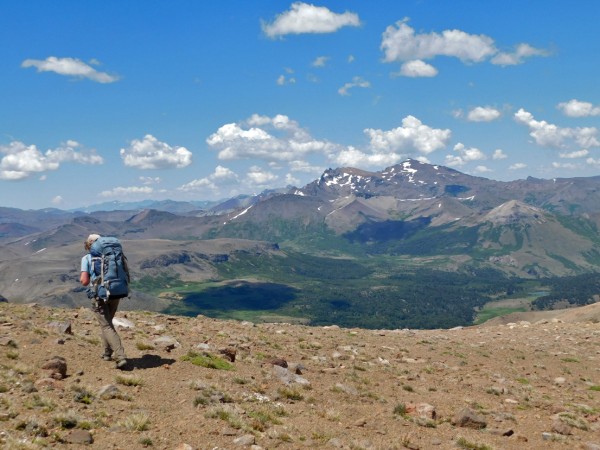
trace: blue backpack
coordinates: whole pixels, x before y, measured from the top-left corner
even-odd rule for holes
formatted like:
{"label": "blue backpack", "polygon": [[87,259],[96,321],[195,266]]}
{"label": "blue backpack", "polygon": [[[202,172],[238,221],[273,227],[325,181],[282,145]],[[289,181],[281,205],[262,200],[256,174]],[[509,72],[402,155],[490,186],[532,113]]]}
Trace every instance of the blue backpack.
{"label": "blue backpack", "polygon": [[105,300],[123,298],[129,295],[129,286],[130,277],[126,258],[123,252],[120,241],[114,237],[99,237],[91,246],[90,251],[92,262],[92,266],[95,277],[94,282],[94,287],[96,296]]}

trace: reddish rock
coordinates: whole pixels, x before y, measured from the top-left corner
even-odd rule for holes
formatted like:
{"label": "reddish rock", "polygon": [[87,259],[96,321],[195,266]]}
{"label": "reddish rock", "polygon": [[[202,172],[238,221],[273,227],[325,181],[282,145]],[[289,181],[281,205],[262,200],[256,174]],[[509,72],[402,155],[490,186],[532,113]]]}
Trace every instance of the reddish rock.
{"label": "reddish rock", "polygon": [[49,377],[60,380],[66,377],[67,369],[67,364],[65,359],[59,356],[55,356],[48,360],[42,365],[42,369],[46,370]]}
{"label": "reddish rock", "polygon": [[284,368],[288,368],[288,364],[287,361],[281,358],[274,358],[269,361],[269,364],[279,366]]}
{"label": "reddish rock", "polygon": [[235,362],[236,356],[236,349],[231,347],[227,347],[219,350],[219,353],[229,360],[231,362]]}
{"label": "reddish rock", "polygon": [[427,419],[435,420],[437,416],[434,406],[425,403],[412,404],[410,403],[406,405],[406,412],[410,415],[415,415],[422,418]]}

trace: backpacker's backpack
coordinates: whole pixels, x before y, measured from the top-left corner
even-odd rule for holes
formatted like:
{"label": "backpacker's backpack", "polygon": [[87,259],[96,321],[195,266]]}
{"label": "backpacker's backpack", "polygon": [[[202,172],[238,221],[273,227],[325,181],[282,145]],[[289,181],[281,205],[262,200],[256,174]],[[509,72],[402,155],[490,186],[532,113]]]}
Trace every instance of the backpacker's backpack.
{"label": "backpacker's backpack", "polygon": [[122,298],[128,296],[129,292],[128,286],[130,279],[126,256],[123,253],[120,241],[114,237],[99,237],[91,246],[90,251],[95,278],[93,283],[96,290],[96,295],[105,300]]}

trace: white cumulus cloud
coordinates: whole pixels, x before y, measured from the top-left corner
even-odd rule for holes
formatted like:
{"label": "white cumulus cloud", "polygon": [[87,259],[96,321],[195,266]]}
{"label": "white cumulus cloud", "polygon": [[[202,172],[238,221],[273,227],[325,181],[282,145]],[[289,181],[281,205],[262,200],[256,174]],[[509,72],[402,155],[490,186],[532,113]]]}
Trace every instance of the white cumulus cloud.
{"label": "white cumulus cloud", "polygon": [[51,200],[51,202],[52,204],[58,206],[63,205],[64,203],[64,199],[62,196],[58,195]]}
{"label": "white cumulus cloud", "polygon": [[576,151],[568,152],[563,152],[559,154],[559,157],[565,159],[574,159],[581,158],[585,157],[589,155],[589,151],[585,149]]}
{"label": "white cumulus cloud", "polygon": [[101,164],[104,162],[102,157],[96,154],[95,150],[87,151],[79,151],[78,149],[82,148],[81,144],[75,141],[70,140],[55,149],[46,151],[46,156],[49,160],[59,162],[74,162],[84,164],[89,164],[94,165]]}
{"label": "white cumulus cloud", "polygon": [[18,141],[14,141],[9,144],[4,146],[0,146],[0,155],[5,155],[0,158],[0,179],[9,180],[18,180],[25,179],[44,172],[57,170],[63,162],[74,162],[82,164],[103,164],[103,159],[93,151],[88,152],[82,151],[78,151],[80,144],[74,141],[69,141],[56,149],[47,151],[43,153],[34,145],[27,145]]}
{"label": "white cumulus cloud", "polygon": [[325,67],[330,58],[331,57],[323,56],[319,56],[313,61],[311,65],[314,67]]}
{"label": "white cumulus cloud", "polygon": [[[113,83],[119,79],[117,76],[98,71],[88,64],[76,58],[59,58],[51,56],[43,60],[31,59],[27,59],[22,62],[21,67],[25,68],[34,67],[40,72],[54,72],[60,75],[71,76],[77,78],[86,78],[99,83]],[[97,64],[97,61],[93,61],[92,64]]]}
{"label": "white cumulus cloud", "polygon": [[417,33],[408,23],[408,17],[387,27],[383,34],[380,48],[384,53],[384,62],[400,62],[404,63],[401,74],[411,76],[433,76],[433,71],[438,72],[431,66],[427,67],[421,66],[425,75],[416,75],[416,70],[410,71],[404,66],[410,62],[428,60],[439,56],[454,57],[467,64],[472,63],[478,63],[488,60],[494,64],[503,66],[521,64],[527,58],[534,56],[548,56],[549,52],[534,47],[526,43],[517,44],[513,52],[500,52],[496,46],[493,38],[483,34],[472,34],[456,29],[445,30],[441,32]]}
{"label": "white cumulus cloud", "polygon": [[492,157],[493,160],[500,160],[508,158],[508,157],[504,152],[502,149],[496,149],[493,154]]}
{"label": "white cumulus cloud", "polygon": [[581,169],[581,165],[580,164],[572,163],[552,162],[552,167],[556,169],[563,169],[574,170]]}
{"label": "white cumulus cloud", "polygon": [[486,107],[479,106],[470,110],[467,115],[467,120],[474,122],[489,122],[498,119],[501,115],[500,111],[492,107],[484,106]]}
{"label": "white cumulus cloud", "polygon": [[330,155],[330,160],[339,166],[350,167],[379,167],[392,165],[397,163],[404,159],[404,155],[396,152],[372,152],[362,151],[351,146],[344,149],[335,154]]}
{"label": "white cumulus cloud", "polygon": [[152,177],[140,176],[139,179],[142,184],[145,185],[159,184],[162,181],[160,177]]}
{"label": "white cumulus cloud", "polygon": [[352,82],[345,83],[342,87],[338,89],[338,93],[343,96],[347,96],[350,95],[349,90],[355,88],[368,88],[371,86],[370,82],[358,76],[353,78]]}
{"label": "white cumulus cloud", "polygon": [[283,74],[279,76],[276,81],[277,85],[284,86],[282,85],[294,84],[296,83],[296,79],[293,77],[287,77]]}
{"label": "white cumulus cloud", "polygon": [[[243,122],[223,125],[205,140],[209,147],[218,151],[218,159],[223,160],[254,159],[264,161],[274,172],[287,167],[289,172],[319,174],[325,169],[319,163],[309,162],[310,158],[325,157],[329,163],[341,166],[366,167],[380,167],[395,164],[409,156],[419,158],[446,147],[451,137],[451,131],[447,129],[437,129],[429,126],[412,116],[405,117],[399,127],[390,130],[364,129],[368,142],[364,149],[343,145],[328,141],[316,139],[296,122],[285,115],[267,116],[255,114]],[[249,181],[261,180],[266,183],[264,176],[253,171]]]}
{"label": "white cumulus cloud", "polygon": [[435,77],[438,73],[437,69],[431,65],[421,60],[412,60],[406,62],[402,64],[399,74],[402,76],[415,78],[418,77]]}
{"label": "white cumulus cloud", "polygon": [[509,170],[519,170],[523,169],[527,167],[527,164],[523,163],[516,163],[509,166]]}
{"label": "white cumulus cloud", "polygon": [[435,129],[424,124],[418,119],[413,116],[407,116],[402,121],[402,125],[391,130],[369,129],[363,130],[370,140],[366,149],[362,150],[351,146],[346,148],[340,149],[336,152],[329,155],[330,161],[341,166],[364,167],[377,167],[393,165],[410,156],[420,160],[425,160],[424,156],[438,150],[445,148],[451,136],[451,131],[447,129]]}
{"label": "white cumulus cloud", "polygon": [[116,187],[110,190],[107,190],[100,192],[99,196],[105,198],[120,198],[129,197],[137,195],[145,195],[152,194],[154,191],[152,187],[146,186],[132,186],[130,187]]}
{"label": "white cumulus cloud", "polygon": [[298,186],[301,182],[301,180],[300,180],[289,173],[287,173],[285,177],[285,180],[286,186]]}
{"label": "white cumulus cloud", "polygon": [[493,172],[493,170],[483,165],[477,165],[473,171],[474,173],[478,173],[480,174]]}
{"label": "white cumulus cloud", "polygon": [[290,161],[289,166],[290,172],[298,172],[318,174],[322,173],[326,169],[322,166],[315,166],[306,161],[300,160]]}
{"label": "white cumulus cloud", "polygon": [[259,187],[268,187],[272,183],[276,181],[279,177],[275,174],[272,173],[257,166],[251,166],[246,176],[246,181],[250,186]]}
{"label": "white cumulus cloud", "polygon": [[591,158],[591,157],[586,159],[586,164],[600,169],[600,159]]}
{"label": "white cumulus cloud", "polygon": [[428,154],[446,147],[451,136],[451,131],[448,129],[435,129],[424,124],[417,118],[409,115],[402,120],[402,126],[386,131],[375,129],[365,129],[364,131],[370,139],[370,147],[377,152],[385,152],[393,150],[412,151],[416,151],[422,154]]}
{"label": "white cumulus cloud", "polygon": [[535,48],[526,43],[521,43],[516,46],[513,52],[500,52],[491,59],[491,63],[497,65],[505,66],[522,64],[526,58],[537,56],[549,56],[549,52],[545,50]]}
{"label": "white cumulus cloud", "polygon": [[360,20],[357,14],[349,12],[339,13],[335,13],[325,7],[321,7],[301,2],[294,2],[289,10],[280,14],[270,23],[263,22],[262,25],[263,32],[270,38],[274,38],[290,34],[321,33],[333,33],[346,26],[360,26]]}
{"label": "white cumulus cloud", "polygon": [[140,169],[153,169],[182,168],[191,164],[192,160],[192,153],[184,147],[173,147],[166,143],[159,141],[153,136],[149,134],[142,139],[135,139],[131,141],[129,147],[120,149],[120,154],[126,166],[133,167]]}
{"label": "white cumulus cloud", "polygon": [[464,62],[481,62],[497,52],[492,38],[488,36],[469,34],[460,30],[446,30],[441,33],[416,34],[414,29],[407,24],[405,19],[387,27],[383,34],[381,48],[384,52],[384,58],[386,62],[419,60],[433,59],[437,56],[444,56],[455,57]]}
{"label": "white cumulus cloud", "polygon": [[530,135],[538,145],[543,146],[559,148],[565,148],[574,143],[580,147],[586,149],[593,147],[600,147],[600,142],[598,139],[598,129],[594,127],[565,128],[543,121],[535,120],[534,116],[530,113],[521,108],[515,113],[514,117],[517,122],[527,126],[530,131]]}
{"label": "white cumulus cloud", "polygon": [[206,177],[194,180],[179,187],[178,190],[189,192],[210,190],[216,192],[224,186],[235,184],[240,180],[237,174],[228,168],[218,165],[213,173]]}
{"label": "white cumulus cloud", "polygon": [[600,106],[595,106],[589,102],[581,101],[574,99],[567,102],[562,102],[557,105],[557,108],[563,112],[566,116],[573,117],[579,117],[596,116],[600,115]]}
{"label": "white cumulus cloud", "polygon": [[287,162],[296,160],[312,153],[324,153],[332,150],[336,145],[327,141],[318,140],[314,138],[295,121],[284,115],[278,115],[271,117],[255,114],[244,122],[225,124],[207,138],[206,142],[212,148],[218,150],[218,158],[222,160],[231,160],[255,158],[270,162]]}
{"label": "white cumulus cloud", "polygon": [[482,160],[487,159],[486,155],[479,149],[474,147],[467,147],[461,143],[457,143],[454,147],[454,151],[458,153],[458,155],[446,155],[446,164],[452,167],[460,167],[472,161]]}

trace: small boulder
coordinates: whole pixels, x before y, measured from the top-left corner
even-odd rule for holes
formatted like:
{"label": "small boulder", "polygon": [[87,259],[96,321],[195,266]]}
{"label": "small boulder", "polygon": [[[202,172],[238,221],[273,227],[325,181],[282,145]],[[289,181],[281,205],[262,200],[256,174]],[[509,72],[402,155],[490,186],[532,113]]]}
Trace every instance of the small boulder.
{"label": "small boulder", "polygon": [[552,431],[561,435],[562,435],[566,436],[574,434],[572,432],[572,427],[563,421],[558,418],[553,421],[552,427]]}
{"label": "small boulder", "polygon": [[135,327],[134,323],[127,319],[118,317],[114,317],[116,318],[113,318],[113,326],[118,327],[126,329],[131,329],[135,328]]}
{"label": "small boulder", "polygon": [[352,386],[347,385],[340,383],[336,383],[334,387],[335,390],[345,393],[349,395],[359,395],[359,393],[357,389]]}
{"label": "small boulder", "polygon": [[288,368],[288,364],[286,360],[282,358],[274,358],[270,360],[269,359],[269,364],[282,367],[283,368]]}
{"label": "small boulder", "polygon": [[70,432],[65,438],[66,442],[73,444],[81,444],[88,445],[94,443],[93,437],[89,431],[80,429],[75,429]]}
{"label": "small boulder", "polygon": [[254,445],[255,443],[255,436],[253,435],[247,434],[249,435],[244,435],[234,439],[233,444],[239,446],[243,446]]}
{"label": "small boulder", "polygon": [[153,340],[153,344],[157,349],[161,349],[168,352],[172,350],[181,346],[179,342],[174,338],[170,336],[162,336]]}
{"label": "small boulder", "polygon": [[406,405],[406,412],[410,415],[415,415],[422,418],[427,419],[435,420],[437,415],[436,410],[435,412],[435,407],[427,403],[423,403],[413,404],[410,403]]}
{"label": "small boulder", "polygon": [[64,322],[53,321],[48,324],[48,328],[58,333],[63,334],[73,334],[72,331],[72,327],[71,322],[68,321]]}
{"label": "small boulder", "polygon": [[283,384],[288,385],[296,383],[302,385],[310,385],[310,382],[304,378],[291,372],[287,369],[276,365],[273,366],[273,371],[275,375]]}
{"label": "small boulder", "polygon": [[104,400],[119,398],[121,397],[121,393],[119,389],[115,386],[111,384],[103,386],[98,392],[96,396]]}
{"label": "small boulder", "polygon": [[224,356],[224,358],[230,361],[231,362],[235,362],[236,356],[236,349],[232,347],[227,347],[219,350],[219,353]]}
{"label": "small boulder", "polygon": [[459,427],[477,429],[481,429],[486,428],[487,424],[486,420],[482,416],[478,414],[470,408],[464,408],[455,415],[452,420],[452,424]]}
{"label": "small boulder", "polygon": [[186,443],[181,443],[183,444],[179,444],[175,449],[176,450],[193,450],[193,447],[190,445]]}
{"label": "small boulder", "polygon": [[0,338],[0,346],[6,346],[13,347],[17,347],[17,342],[13,339],[9,337],[5,336],[1,337]]}
{"label": "small boulder", "polygon": [[47,371],[48,377],[60,380],[66,377],[67,369],[67,365],[66,361],[63,357],[55,356],[48,360],[42,365],[42,369]]}

